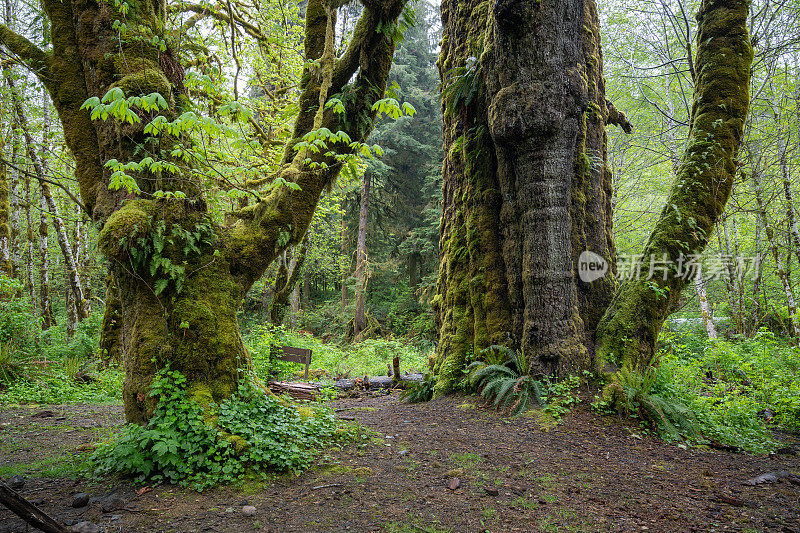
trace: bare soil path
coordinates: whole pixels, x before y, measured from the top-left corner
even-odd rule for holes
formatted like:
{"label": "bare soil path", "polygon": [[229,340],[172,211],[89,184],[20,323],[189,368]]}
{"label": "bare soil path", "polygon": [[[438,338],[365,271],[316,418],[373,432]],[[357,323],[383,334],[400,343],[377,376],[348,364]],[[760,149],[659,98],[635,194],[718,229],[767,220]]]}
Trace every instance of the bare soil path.
{"label": "bare soil path", "polygon": [[[765,472],[780,471],[800,472],[799,455],[758,456],[668,445],[610,417],[601,417],[579,406],[557,425],[537,410],[511,420],[483,408],[475,396],[453,396],[418,405],[400,403],[396,394],[338,400],[333,404],[342,418],[353,418],[374,432],[375,437],[365,444],[325,451],[316,467],[299,476],[281,476],[263,483],[248,483],[201,493],[165,485],[137,495],[140,486],[122,480],[93,481],[64,479],[73,464],[81,463],[86,444],[112,432],[122,421],[121,407],[67,406],[4,408],[0,411],[0,476],[7,479],[11,473],[29,471],[21,493],[62,522],[92,521],[103,531],[137,532],[244,531],[300,532],[346,531],[363,532],[649,531],[767,531],[800,533],[800,486],[787,477],[776,483],[748,487],[743,482]],[[0,532],[24,532],[26,526],[3,508],[0,512]],[[76,492],[90,494],[90,504],[78,510],[70,507]],[[244,505],[255,506],[255,515],[245,516]],[[800,440],[787,438],[787,444],[800,450]]]}

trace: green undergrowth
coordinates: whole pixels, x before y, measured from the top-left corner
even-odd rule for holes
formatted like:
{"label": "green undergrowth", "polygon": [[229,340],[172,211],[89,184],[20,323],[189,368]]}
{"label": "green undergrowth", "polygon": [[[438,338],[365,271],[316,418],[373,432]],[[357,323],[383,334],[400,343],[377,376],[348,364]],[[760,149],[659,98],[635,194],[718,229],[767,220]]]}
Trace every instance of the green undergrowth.
{"label": "green undergrowth", "polygon": [[325,343],[309,333],[289,330],[282,326],[261,325],[255,328],[246,339],[249,346],[254,370],[261,379],[266,379],[294,377],[305,369],[302,365],[271,360],[270,355],[270,346],[280,346],[284,345],[312,349],[312,379],[321,380],[332,380],[342,377],[351,377],[385,375],[395,356],[400,356],[401,372],[424,371],[427,367],[427,354],[412,343],[391,339],[368,339],[358,343],[339,345]]}
{"label": "green undergrowth", "polygon": [[147,426],[127,425],[120,436],[100,446],[91,459],[95,473],[99,475],[120,474],[132,477],[139,482],[171,482],[201,490],[220,483],[228,483],[251,477],[263,477],[275,472],[300,472],[311,466],[317,451],[327,446],[352,440],[357,430],[339,422],[330,409],[316,406],[300,406],[257,390],[244,378],[236,394],[224,402],[203,407],[189,400],[186,389],[186,377],[168,368],[159,372],[151,387],[151,395],[159,399],[155,411]]}
{"label": "green undergrowth", "polygon": [[65,321],[43,331],[40,319],[32,313],[30,301],[24,294],[23,285],[17,280],[0,275],[0,404],[40,403],[45,404],[75,403],[112,404],[121,403],[122,371],[115,368],[106,368],[96,356],[103,310],[96,310],[86,319],[77,324],[77,328],[72,334],[68,334]]}
{"label": "green undergrowth", "polygon": [[112,368],[88,371],[84,382],[77,378],[62,366],[52,365],[50,368],[28,373],[8,384],[6,390],[0,392],[0,404],[63,404],[67,403],[104,404],[122,404],[122,386],[124,375],[120,368]]}
{"label": "green undergrowth", "polygon": [[[777,447],[773,431],[800,432],[800,349],[790,341],[763,329],[752,338],[729,340],[709,340],[697,332],[666,332],[660,340],[659,366],[643,373],[626,370],[617,375],[611,385],[624,394],[623,411],[632,416],[649,420],[657,431],[668,440],[682,439],[701,444],[710,441],[736,447],[755,453],[765,453]],[[594,404],[601,409],[609,403],[601,400]]]}

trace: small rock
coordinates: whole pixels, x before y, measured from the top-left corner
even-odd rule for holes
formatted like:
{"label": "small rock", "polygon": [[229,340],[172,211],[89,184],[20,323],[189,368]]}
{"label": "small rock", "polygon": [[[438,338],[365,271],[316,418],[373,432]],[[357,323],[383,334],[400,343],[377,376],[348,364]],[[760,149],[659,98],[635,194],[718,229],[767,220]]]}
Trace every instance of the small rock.
{"label": "small rock", "polygon": [[100,529],[97,525],[91,522],[87,521],[83,521],[71,526],[68,530],[71,533],[99,533]]}
{"label": "small rock", "polygon": [[455,490],[459,488],[460,486],[460,479],[456,477],[449,479],[447,486],[450,490]]}
{"label": "small rock", "polygon": [[122,519],[122,515],[112,515],[111,517],[111,521],[118,521]]}
{"label": "small rock", "polygon": [[74,508],[80,508],[85,507],[89,503],[90,497],[87,493],[77,493],[73,498],[71,505]]}
{"label": "small rock", "polygon": [[125,507],[125,503],[123,499],[116,495],[112,495],[105,499],[102,504],[102,513],[109,513]]}
{"label": "small rock", "polygon": [[409,450],[405,449],[398,451],[398,456],[404,456],[408,454],[409,452]]}
{"label": "small rock", "polygon": [[9,478],[8,486],[14,490],[19,490],[23,488],[25,484],[25,478],[20,475],[15,475]]}
{"label": "small rock", "polygon": [[760,475],[752,479],[743,482],[743,484],[753,486],[763,484],[769,484],[776,483],[785,478],[790,477],[790,473],[787,471],[779,471],[775,472],[771,472]]}
{"label": "small rock", "polygon": [[488,495],[494,497],[499,496],[499,489],[496,488],[484,487],[484,492]]}
{"label": "small rock", "polygon": [[255,515],[256,513],[256,508],[251,505],[247,505],[242,508],[242,514],[247,517],[251,517]]}

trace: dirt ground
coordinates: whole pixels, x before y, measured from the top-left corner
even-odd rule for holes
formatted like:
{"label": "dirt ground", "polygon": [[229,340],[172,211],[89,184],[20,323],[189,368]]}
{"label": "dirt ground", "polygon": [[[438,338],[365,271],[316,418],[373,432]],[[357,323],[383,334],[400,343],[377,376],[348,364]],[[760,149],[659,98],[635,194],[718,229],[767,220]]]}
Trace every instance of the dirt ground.
{"label": "dirt ground", "polygon": [[[669,445],[611,417],[601,417],[579,405],[557,425],[537,411],[510,420],[482,407],[477,397],[453,396],[415,405],[400,403],[396,394],[338,400],[333,404],[341,418],[357,420],[376,435],[369,443],[328,450],[320,456],[317,466],[299,476],[281,476],[264,483],[251,483],[199,493],[173,486],[158,486],[139,494],[142,488],[127,481],[68,479],[93,442],[113,432],[122,420],[121,408],[114,406],[62,406],[5,408],[0,411],[0,476],[8,479],[13,472],[28,476],[20,493],[68,526],[84,520],[99,525],[101,531],[137,532],[242,531],[301,532],[332,531],[376,532],[635,531],[768,531],[800,533],[800,487],[789,477],[775,483],[748,487],[742,482],[764,473],[784,470],[800,474],[800,455],[759,456]],[[0,507],[0,532],[24,532],[25,524]],[[70,507],[76,493],[86,493],[92,498],[85,508]],[[800,450],[800,440],[786,437],[788,447]],[[243,506],[255,506],[255,514],[246,517]]]}

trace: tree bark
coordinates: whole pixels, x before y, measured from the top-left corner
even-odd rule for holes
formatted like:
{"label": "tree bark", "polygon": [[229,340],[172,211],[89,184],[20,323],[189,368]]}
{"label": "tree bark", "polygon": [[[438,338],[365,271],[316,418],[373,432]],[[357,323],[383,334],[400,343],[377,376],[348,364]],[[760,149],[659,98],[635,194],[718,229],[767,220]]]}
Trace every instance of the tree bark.
{"label": "tree bark", "polygon": [[356,289],[355,296],[355,304],[353,338],[357,338],[360,333],[366,329],[367,325],[365,304],[366,296],[366,286],[368,282],[367,269],[366,235],[371,183],[371,174],[367,171],[363,176],[359,214],[359,221],[357,238],[356,259],[355,282]]}
{"label": "tree bark", "polygon": [[[348,271],[347,267],[344,267],[341,276],[341,314],[343,318],[345,316],[347,301],[347,285]],[[347,256],[346,241],[346,233],[347,225],[345,217],[343,213],[342,217],[341,244],[341,249],[342,255],[345,259]]]}
{"label": "tree bark", "polygon": [[278,271],[272,303],[270,310],[270,320],[275,325],[279,325],[283,323],[287,308],[293,306],[293,302],[292,297],[297,286],[299,275],[303,268],[305,262],[307,250],[307,240],[304,239],[300,246],[293,250],[291,259],[287,261],[285,257],[279,258]]}
{"label": "tree bark", "polygon": [[747,28],[748,4],[747,0],[703,0],[698,15],[695,94],[690,123],[689,141],[681,160],[680,168],[665,205],[642,254],[646,261],[667,259],[671,266],[662,278],[630,280],[624,283],[598,326],[596,368],[603,372],[613,372],[625,365],[638,370],[648,366],[654,358],[656,339],[670,310],[688,281],[677,269],[683,259],[702,253],[730,195],[737,164],[735,159],[743,133],[744,122],[749,108],[749,80],[753,53]]}
{"label": "tree bark", "polygon": [[[39,279],[39,297],[40,313],[42,320],[42,329],[46,330],[56,324],[52,308],[52,302],[50,278],[50,263],[48,241],[49,231],[48,233],[47,207],[44,195],[39,194],[38,252],[40,264]],[[50,108],[47,94],[43,94],[43,111],[41,157],[43,172],[48,173],[48,160],[46,156],[49,150]]]}
{"label": "tree bark", "polygon": [[698,272],[697,276],[694,278],[694,282],[702,317],[707,333],[709,339],[716,339],[717,335],[712,312],[707,296],[705,280],[702,277],[702,273]]}
{"label": "tree bark", "polygon": [[[444,34],[439,66],[443,86],[445,154],[439,276],[434,304],[439,333],[435,370],[438,374],[437,395],[455,387],[469,358],[490,345],[503,344],[523,353],[531,374],[563,373],[589,367],[594,329],[615,288],[615,250],[611,233],[611,174],[606,162],[606,123],[612,120],[605,94],[597,13],[594,1],[570,0],[559,3],[445,0],[442,4]],[[588,250],[603,258],[610,273],[592,282],[582,282],[577,271],[579,255]],[[613,119],[629,128],[625,115],[616,112]]]}

